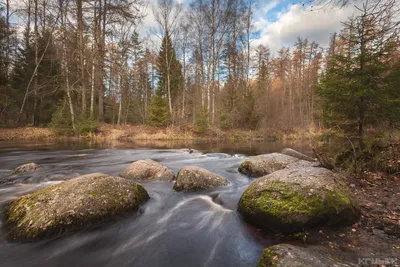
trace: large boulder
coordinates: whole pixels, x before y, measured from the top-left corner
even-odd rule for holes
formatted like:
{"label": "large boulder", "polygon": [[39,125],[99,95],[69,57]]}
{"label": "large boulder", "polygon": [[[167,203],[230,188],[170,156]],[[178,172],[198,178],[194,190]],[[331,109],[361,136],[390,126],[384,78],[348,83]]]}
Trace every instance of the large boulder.
{"label": "large boulder", "polygon": [[256,180],[245,190],[239,202],[238,210],[244,217],[247,221],[268,229],[274,232],[288,233],[295,232],[320,224],[338,225],[341,224],[350,224],[358,220],[360,213],[359,207],[350,194],[346,189],[343,177],[324,168],[310,167],[304,168],[280,170]]}
{"label": "large boulder", "polygon": [[225,178],[202,168],[194,166],[187,166],[179,170],[176,181],[174,184],[173,189],[177,191],[198,191],[221,186],[229,184],[229,181]]}
{"label": "large boulder", "polygon": [[246,174],[253,177],[259,177],[275,172],[275,171],[283,169],[290,164],[300,160],[294,157],[279,153],[270,153],[272,154],[267,154],[249,157],[241,164],[239,168],[239,172]]}
{"label": "large boulder", "polygon": [[100,173],[84,175],[64,182],[41,189],[31,194],[26,195],[14,200],[7,204],[4,213],[4,217],[7,234],[9,239],[26,240],[34,240],[39,239],[69,230],[79,229],[83,227],[97,224],[101,222],[108,221],[114,218],[118,215],[131,211],[137,210],[140,204],[149,199],[148,193],[141,185],[130,180],[118,177],[114,177]]}
{"label": "large boulder", "polygon": [[161,165],[161,164],[150,159],[140,160],[136,161],[131,164],[118,175],[125,178],[144,181],[147,180],[151,180],[170,181],[174,180],[175,176],[173,172],[165,166]]}
{"label": "large boulder", "polygon": [[290,148],[286,148],[282,150],[281,153],[287,155],[303,160],[309,161],[311,162],[315,162],[316,160],[304,154]]}
{"label": "large boulder", "polygon": [[15,168],[12,172],[12,174],[21,174],[34,171],[40,168],[41,168],[41,166],[35,163],[27,163],[22,165],[21,165]]}
{"label": "large boulder", "polygon": [[357,265],[349,263],[345,263],[340,261],[333,257],[322,247],[306,247],[308,248],[299,247],[287,244],[279,244],[265,249],[256,267],[356,267]]}

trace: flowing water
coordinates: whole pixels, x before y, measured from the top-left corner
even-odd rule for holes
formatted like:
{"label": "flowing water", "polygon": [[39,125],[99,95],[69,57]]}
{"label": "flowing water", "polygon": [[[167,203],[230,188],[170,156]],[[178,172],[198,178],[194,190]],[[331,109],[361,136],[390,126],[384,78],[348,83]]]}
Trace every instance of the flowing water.
{"label": "flowing water", "polygon": [[[311,152],[308,144],[274,143],[233,144],[229,143],[148,143],[101,145],[96,145],[89,143],[57,143],[0,143],[0,202],[1,213],[7,201],[45,186],[88,173],[101,172],[112,175],[116,175],[133,161],[149,158],[162,163],[176,172],[182,167],[190,165],[199,166],[230,179],[231,185],[216,189],[194,193],[179,193],[172,190],[173,183],[167,182],[147,182],[143,183],[151,198],[135,213],[108,224],[67,234],[38,242],[24,243],[9,242],[5,238],[4,228],[0,226],[0,266],[164,266],[184,267],[189,266],[255,266],[264,248],[271,245],[271,241],[259,230],[245,223],[237,211],[237,204],[242,193],[254,179],[238,173],[237,169],[245,156],[279,151],[285,147],[291,147],[306,153]],[[11,175],[10,171],[17,166],[27,162],[35,162],[44,166],[35,172],[24,175]],[[203,152],[188,154],[178,149],[189,145]],[[78,154],[88,154],[83,157],[70,157]]]}

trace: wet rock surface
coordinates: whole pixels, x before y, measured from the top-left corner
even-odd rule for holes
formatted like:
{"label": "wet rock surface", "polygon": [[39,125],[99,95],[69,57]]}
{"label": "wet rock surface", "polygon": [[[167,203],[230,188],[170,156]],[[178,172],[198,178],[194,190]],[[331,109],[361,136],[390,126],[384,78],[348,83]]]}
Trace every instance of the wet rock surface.
{"label": "wet rock surface", "polygon": [[7,204],[4,213],[4,220],[7,233],[9,239],[26,240],[35,240],[61,233],[70,230],[74,230],[108,221],[118,216],[127,212],[137,210],[140,204],[149,199],[148,193],[141,185],[125,178],[115,177],[100,173],[94,173],[85,175],[54,185],[43,188],[33,193],[21,197],[12,201]]}
{"label": "wet rock surface", "polygon": [[249,157],[241,164],[239,168],[239,172],[246,174],[252,177],[260,177],[274,172],[286,168],[290,164],[297,162],[299,159],[294,157],[279,153],[270,153],[272,154],[267,154],[256,156]]}
{"label": "wet rock surface", "polygon": [[33,163],[27,163],[19,166],[12,171],[12,174],[24,174],[22,173],[32,172],[40,168],[41,168],[41,166],[37,164],[32,162]]}
{"label": "wet rock surface", "polygon": [[176,181],[174,184],[173,189],[177,191],[198,191],[221,186],[228,185],[229,181],[225,178],[221,176],[199,167],[193,166],[187,166],[179,170]]}
{"label": "wet rock surface", "polygon": [[174,180],[175,176],[173,172],[165,166],[155,161],[150,159],[140,160],[134,162],[121,172],[119,176],[126,178],[145,181],[150,180],[166,181],[170,181]]}
{"label": "wet rock surface", "polygon": [[295,232],[321,224],[336,225],[344,225],[353,223],[359,219],[360,215],[359,207],[351,195],[347,190],[342,177],[324,168],[306,167],[307,168],[288,169],[280,170],[256,180],[248,187],[241,197],[239,203],[238,210],[244,217],[247,221],[275,232],[290,233]]}
{"label": "wet rock surface", "polygon": [[323,247],[318,246],[303,248],[305,247],[299,247],[287,244],[279,244],[265,249],[256,267],[326,267],[354,267],[359,266],[351,263],[344,263],[331,256]]}

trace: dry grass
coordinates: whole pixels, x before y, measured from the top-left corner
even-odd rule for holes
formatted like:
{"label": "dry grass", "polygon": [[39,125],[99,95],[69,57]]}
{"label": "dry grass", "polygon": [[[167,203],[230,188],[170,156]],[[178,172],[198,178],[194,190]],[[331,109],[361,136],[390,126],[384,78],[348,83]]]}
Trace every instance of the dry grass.
{"label": "dry grass", "polygon": [[64,138],[71,139],[89,139],[100,142],[112,142],[116,141],[131,142],[142,140],[154,141],[159,140],[181,141],[185,140],[189,141],[198,140],[222,140],[234,142],[245,142],[253,140],[301,140],[314,138],[324,133],[320,129],[312,128],[288,130],[282,130],[268,129],[261,131],[242,130],[238,129],[228,130],[222,130],[216,127],[210,129],[204,133],[200,134],[196,133],[194,125],[179,126],[163,128],[158,128],[142,125],[128,125],[116,126],[109,124],[102,124],[96,133],[78,136],[62,136],[58,135],[50,129],[46,128],[41,128],[29,127],[10,129],[0,129],[0,140],[33,140],[56,139]]}
{"label": "dry grass", "polygon": [[314,139],[320,136],[325,133],[326,133],[326,130],[312,126],[311,127],[303,128],[299,128],[286,130],[282,130],[268,131],[273,135],[277,137],[277,139],[285,141],[298,140],[307,140]]}
{"label": "dry grass", "polygon": [[57,136],[52,130],[48,128],[28,127],[21,127],[23,128],[1,129],[0,130],[0,140],[35,140],[52,139],[57,137]]}
{"label": "dry grass", "polygon": [[183,129],[179,127],[168,127],[164,129],[151,128],[145,127],[140,127],[133,135],[129,136],[130,141],[131,140],[194,140],[199,138],[196,135],[193,131],[187,129]]}

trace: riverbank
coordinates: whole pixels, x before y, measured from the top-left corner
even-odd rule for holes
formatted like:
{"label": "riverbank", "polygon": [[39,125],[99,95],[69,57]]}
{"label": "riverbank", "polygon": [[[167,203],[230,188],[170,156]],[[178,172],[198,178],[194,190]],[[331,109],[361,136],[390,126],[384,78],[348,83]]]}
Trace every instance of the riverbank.
{"label": "riverbank", "polygon": [[49,128],[29,127],[13,128],[9,129],[5,128],[0,129],[0,141],[37,140],[42,140],[65,139],[71,140],[78,139],[92,139],[100,141],[122,141],[127,142],[141,140],[196,140],[201,141],[212,140],[219,140],[235,142],[242,142],[259,140],[264,141],[291,140],[309,140],[321,135],[322,131],[318,129],[279,130],[270,130],[258,131],[234,129],[232,130],[222,130],[217,128],[213,128],[203,133],[197,133],[193,125],[183,126],[172,126],[165,128],[158,128],[141,125],[130,125],[116,126],[108,124],[102,124],[96,132],[85,135],[61,135]]}
{"label": "riverbank", "polygon": [[399,258],[400,254],[400,208],[398,204],[400,201],[400,190],[399,192],[400,178],[397,176],[390,176],[380,173],[364,172],[362,176],[348,181],[349,188],[360,205],[361,211],[361,217],[359,221],[351,226],[339,228],[324,227],[316,228],[308,232],[306,238],[306,244],[313,245],[320,245],[326,248],[334,256],[341,260],[357,263],[360,258]]}

